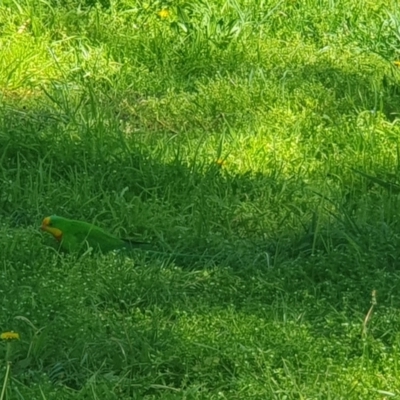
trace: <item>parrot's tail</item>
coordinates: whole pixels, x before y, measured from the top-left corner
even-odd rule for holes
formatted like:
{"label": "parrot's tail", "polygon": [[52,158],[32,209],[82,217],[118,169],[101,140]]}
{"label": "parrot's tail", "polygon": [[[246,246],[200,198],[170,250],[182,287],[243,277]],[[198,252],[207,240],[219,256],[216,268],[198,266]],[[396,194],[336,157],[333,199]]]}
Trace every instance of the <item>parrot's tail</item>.
{"label": "parrot's tail", "polygon": [[131,249],[140,248],[144,250],[151,249],[152,247],[151,243],[145,242],[136,241],[128,239],[123,239],[125,246],[127,249]]}

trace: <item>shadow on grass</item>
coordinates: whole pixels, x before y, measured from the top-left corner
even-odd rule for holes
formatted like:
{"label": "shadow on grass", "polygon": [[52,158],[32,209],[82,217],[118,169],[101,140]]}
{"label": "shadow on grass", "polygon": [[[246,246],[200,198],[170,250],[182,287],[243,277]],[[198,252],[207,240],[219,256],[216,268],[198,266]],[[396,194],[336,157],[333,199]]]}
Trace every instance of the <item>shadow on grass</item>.
{"label": "shadow on grass", "polygon": [[[371,289],[384,294],[379,301],[387,306],[399,300],[398,287],[399,277],[394,268],[399,256],[395,225],[363,224],[357,213],[367,196],[379,195],[372,190],[364,194],[362,181],[338,202],[314,195],[300,177],[285,177],[277,170],[268,175],[251,173],[235,174],[219,162],[188,162],[177,147],[168,162],[162,162],[162,154],[131,138],[127,140],[116,130],[94,129],[77,136],[61,131],[62,119],[46,116],[42,119],[31,110],[21,121],[13,111],[5,116],[0,136],[1,182],[0,213],[7,227],[0,241],[5,244],[2,254],[5,258],[2,279],[5,296],[3,323],[24,332],[33,349],[28,358],[22,351],[15,354],[15,376],[27,385],[40,380],[44,371],[51,383],[83,392],[89,388],[93,379],[102,380],[121,396],[155,395],[169,388],[184,389],[197,386],[207,390],[235,390],[241,377],[268,371],[284,371],[286,359],[295,365],[323,350],[333,358],[338,357],[336,348],[325,349],[334,333],[346,351],[338,363],[356,360],[364,348],[360,344],[358,330],[348,331],[343,345],[343,327],[348,321],[361,320],[369,305]],[[122,235],[138,235],[158,243],[161,254],[139,254],[131,259],[95,256],[79,259],[52,254],[32,231],[44,215],[53,213],[95,221]],[[379,214],[375,204],[383,198],[379,197],[368,203],[370,216]],[[14,320],[14,315],[32,315],[34,319],[32,324]],[[372,331],[379,337],[387,335],[390,323]],[[385,342],[389,347],[396,343],[397,332],[392,330]],[[305,361],[302,368],[319,375],[320,369]],[[391,197],[384,197],[388,209],[394,210]],[[335,205],[329,212],[313,205]],[[386,315],[388,321],[395,322],[397,317]],[[334,214],[330,222],[326,217]]]}
{"label": "shadow on grass", "polygon": [[[123,133],[111,110],[102,116],[92,110],[84,123],[64,114],[42,106],[34,107],[28,98],[29,108],[14,101],[4,105],[2,111],[0,142],[1,179],[0,212],[16,226],[38,225],[43,216],[56,213],[67,217],[98,222],[124,236],[141,236],[158,244],[156,250],[164,251],[168,259],[182,266],[200,266],[206,263],[222,264],[237,268],[252,267],[269,268],[285,260],[338,249],[363,251],[362,226],[353,219],[363,189],[362,184],[345,193],[343,198],[334,200],[314,194],[300,176],[284,176],[277,167],[268,175],[248,171],[244,174],[232,173],[224,164],[218,149],[214,160],[188,160],[179,144],[165,155],[166,147],[153,148],[155,141],[147,142],[140,133],[128,134]],[[346,98],[344,87],[352,83],[357,87],[364,86],[359,76],[342,75],[337,68],[314,65],[302,68],[297,79],[304,79],[305,75],[336,92],[338,97]],[[333,212],[320,211],[321,199],[327,204],[335,207]],[[374,94],[370,89],[366,96],[372,101]]]}

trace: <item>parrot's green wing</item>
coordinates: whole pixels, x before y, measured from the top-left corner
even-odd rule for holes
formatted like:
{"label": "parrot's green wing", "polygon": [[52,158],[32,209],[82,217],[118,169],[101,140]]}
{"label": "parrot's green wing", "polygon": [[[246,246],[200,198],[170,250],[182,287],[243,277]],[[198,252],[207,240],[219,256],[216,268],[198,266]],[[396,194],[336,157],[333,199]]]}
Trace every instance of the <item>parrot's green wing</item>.
{"label": "parrot's green wing", "polygon": [[147,243],[135,242],[121,239],[92,224],[82,221],[72,220],[56,216],[52,216],[44,219],[42,225],[42,229],[51,233],[60,241],[61,248],[69,252],[80,252],[89,248],[106,253],[114,250],[131,249],[147,245]]}

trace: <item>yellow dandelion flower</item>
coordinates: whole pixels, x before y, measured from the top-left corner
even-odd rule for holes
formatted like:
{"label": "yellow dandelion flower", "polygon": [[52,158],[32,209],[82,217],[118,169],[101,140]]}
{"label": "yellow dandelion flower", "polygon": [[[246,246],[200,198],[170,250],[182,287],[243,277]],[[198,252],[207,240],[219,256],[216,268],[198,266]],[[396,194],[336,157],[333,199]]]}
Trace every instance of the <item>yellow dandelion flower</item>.
{"label": "yellow dandelion flower", "polygon": [[166,9],[163,9],[158,12],[158,16],[163,19],[168,18],[170,15],[170,11]]}
{"label": "yellow dandelion flower", "polygon": [[17,333],[12,331],[10,332],[4,332],[0,334],[0,339],[5,340],[18,340],[20,339],[20,335]]}
{"label": "yellow dandelion flower", "polygon": [[393,63],[396,67],[400,67],[400,61],[394,61]]}
{"label": "yellow dandelion flower", "polygon": [[222,168],[223,167],[226,165],[226,160],[220,158],[215,161],[215,162],[217,165],[218,166]]}

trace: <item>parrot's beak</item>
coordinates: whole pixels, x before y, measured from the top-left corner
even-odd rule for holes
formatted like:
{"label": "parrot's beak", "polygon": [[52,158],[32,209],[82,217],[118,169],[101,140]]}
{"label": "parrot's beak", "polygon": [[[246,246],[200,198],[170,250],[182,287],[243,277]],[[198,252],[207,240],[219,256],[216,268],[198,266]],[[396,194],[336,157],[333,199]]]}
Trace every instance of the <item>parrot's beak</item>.
{"label": "parrot's beak", "polygon": [[42,224],[40,229],[46,231],[50,224],[50,219],[51,218],[47,217],[43,219]]}
{"label": "parrot's beak", "polygon": [[53,235],[56,239],[60,241],[62,237],[62,231],[56,228],[49,226],[50,224],[50,217],[46,217],[42,222],[40,229],[49,233]]}

